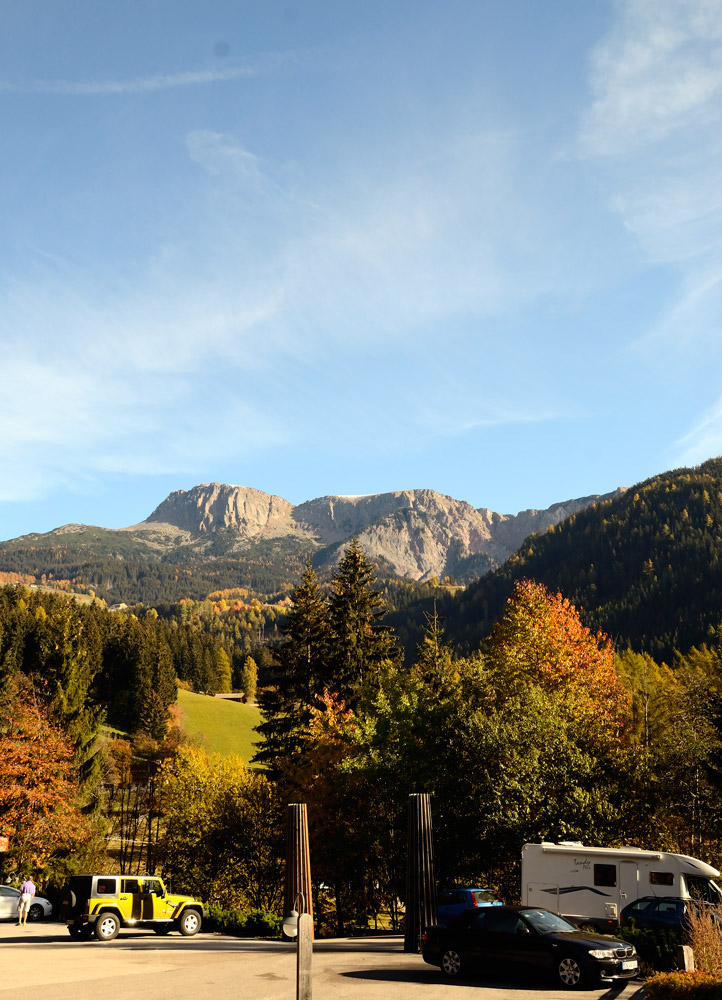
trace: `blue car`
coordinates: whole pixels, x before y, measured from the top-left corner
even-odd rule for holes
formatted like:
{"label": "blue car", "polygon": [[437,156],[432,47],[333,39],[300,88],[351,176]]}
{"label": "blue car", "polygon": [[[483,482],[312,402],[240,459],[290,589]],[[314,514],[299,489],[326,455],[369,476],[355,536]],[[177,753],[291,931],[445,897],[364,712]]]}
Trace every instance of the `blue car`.
{"label": "blue car", "polygon": [[455,888],[439,893],[437,902],[438,924],[445,926],[454,918],[466,910],[480,907],[501,906],[503,902],[494,890],[487,888]]}

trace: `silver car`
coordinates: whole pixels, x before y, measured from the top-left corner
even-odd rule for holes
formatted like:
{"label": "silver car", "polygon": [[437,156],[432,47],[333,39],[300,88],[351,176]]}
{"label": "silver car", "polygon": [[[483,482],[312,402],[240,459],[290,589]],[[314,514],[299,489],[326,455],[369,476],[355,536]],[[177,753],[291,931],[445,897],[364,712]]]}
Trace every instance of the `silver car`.
{"label": "silver car", "polygon": [[[20,893],[18,889],[5,885],[0,885],[0,919],[18,919],[18,905]],[[33,898],[27,917],[28,921],[37,921],[52,915],[52,904],[46,899],[36,894]]]}

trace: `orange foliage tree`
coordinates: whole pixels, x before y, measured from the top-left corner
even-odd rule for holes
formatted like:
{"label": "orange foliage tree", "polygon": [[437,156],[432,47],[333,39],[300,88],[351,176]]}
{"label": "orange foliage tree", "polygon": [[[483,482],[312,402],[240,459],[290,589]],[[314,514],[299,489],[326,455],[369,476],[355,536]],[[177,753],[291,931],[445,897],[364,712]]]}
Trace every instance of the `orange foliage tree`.
{"label": "orange foliage tree", "polygon": [[528,684],[535,684],[547,691],[555,693],[583,716],[593,716],[614,733],[618,732],[628,711],[629,696],[615,669],[614,649],[608,637],[602,632],[593,633],[583,625],[576,609],[561,593],[552,593],[542,584],[526,580],[517,583],[501,618],[494,628],[488,642],[489,663],[497,689],[502,697],[521,693]]}
{"label": "orange foliage tree", "polygon": [[53,858],[79,848],[91,839],[90,825],[76,804],[79,793],[76,771],[73,761],[74,746],[61,729],[51,723],[29,684],[11,692],[4,703],[0,725],[0,832],[9,838],[8,869],[14,868],[19,872],[42,872],[51,867]]}

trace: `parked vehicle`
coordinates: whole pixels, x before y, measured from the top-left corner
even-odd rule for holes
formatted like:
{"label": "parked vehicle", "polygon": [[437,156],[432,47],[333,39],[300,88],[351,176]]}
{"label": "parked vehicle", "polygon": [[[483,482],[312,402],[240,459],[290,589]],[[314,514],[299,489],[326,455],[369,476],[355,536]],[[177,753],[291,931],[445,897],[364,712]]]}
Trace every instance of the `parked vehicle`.
{"label": "parked vehicle", "polygon": [[721,876],[718,870],[695,858],[659,851],[648,851],[633,847],[611,848],[589,847],[577,842],[525,844],[522,850],[522,903],[531,906],[543,906],[585,928],[612,931],[618,926],[621,909],[641,897],[699,899],[714,903],[722,902],[722,893],[714,880]]}
{"label": "parked vehicle", "polygon": [[468,971],[483,972],[486,978],[496,975],[531,975],[553,978],[563,987],[595,986],[634,977],[638,970],[638,959],[633,945],[610,936],[582,931],[557,915],[540,908],[517,906],[489,906],[466,910],[445,927],[437,925],[427,928],[423,937],[422,956],[427,963],[438,966],[446,977],[455,978]]}
{"label": "parked vehicle", "polygon": [[473,909],[484,906],[497,906],[502,905],[502,901],[496,892],[492,889],[462,888],[455,888],[438,893],[437,905],[438,923],[446,925],[454,918],[467,909]]}
{"label": "parked vehicle", "polygon": [[[690,913],[695,913],[710,906],[697,900],[672,897],[645,896],[627,905],[620,913],[620,924],[624,927],[632,926],[639,929],[674,931],[684,934],[687,930],[687,918]],[[719,922],[719,916],[715,911],[714,919]]]}
{"label": "parked vehicle", "polygon": [[[18,919],[18,905],[20,893],[18,889],[5,885],[0,885],[0,919]],[[33,899],[26,918],[30,921],[36,921],[52,916],[52,904],[45,898],[36,894]]]}
{"label": "parked vehicle", "polygon": [[175,928],[187,937],[199,931],[206,912],[203,904],[188,896],[169,893],[159,877],[130,877],[114,875],[78,875],[70,878],[64,897],[65,917],[70,935],[75,938],[89,938],[93,933],[98,940],[106,942],[115,938],[122,926],[146,927],[164,935]]}

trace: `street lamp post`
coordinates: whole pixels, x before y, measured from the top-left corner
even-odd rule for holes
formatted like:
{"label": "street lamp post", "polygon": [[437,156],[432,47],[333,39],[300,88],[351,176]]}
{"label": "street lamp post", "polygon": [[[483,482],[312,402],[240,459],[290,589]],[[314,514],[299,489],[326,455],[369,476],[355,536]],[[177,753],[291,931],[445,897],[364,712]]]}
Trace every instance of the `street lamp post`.
{"label": "street lamp post", "polygon": [[[313,920],[311,914],[306,911],[304,892],[299,891],[289,914],[283,920],[283,932],[288,938],[297,940],[297,961],[296,994],[297,1000],[312,1000],[312,979],[311,975],[313,940]],[[300,913],[296,908],[300,900],[301,907]]]}

